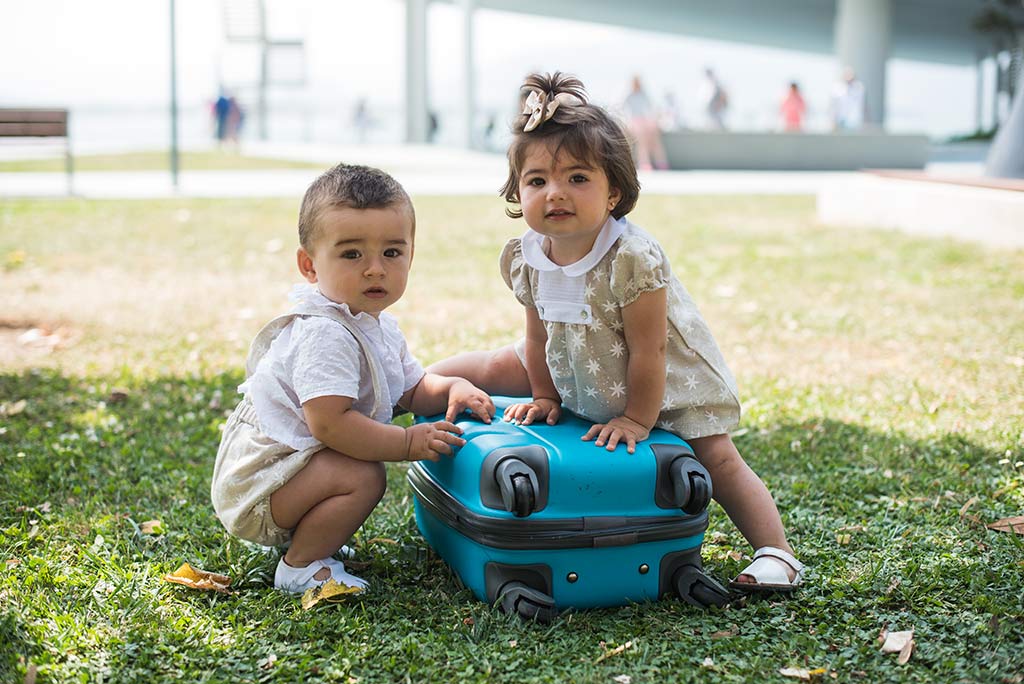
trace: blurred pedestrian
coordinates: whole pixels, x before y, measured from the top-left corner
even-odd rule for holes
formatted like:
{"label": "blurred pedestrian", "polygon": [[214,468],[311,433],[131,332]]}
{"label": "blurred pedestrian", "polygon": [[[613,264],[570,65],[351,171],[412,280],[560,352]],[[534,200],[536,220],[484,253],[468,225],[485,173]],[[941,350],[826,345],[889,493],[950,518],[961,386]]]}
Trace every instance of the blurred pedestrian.
{"label": "blurred pedestrian", "polygon": [[633,76],[631,90],[623,105],[627,119],[627,123],[634,140],[637,165],[640,170],[649,170],[653,168],[668,169],[667,157],[661,139],[655,107],[644,90],[639,76]]}
{"label": "blurred pedestrian", "polygon": [[854,70],[849,67],[845,67],[841,79],[833,88],[831,99],[831,111],[834,131],[848,131],[857,130],[863,127],[866,112],[865,91],[863,83],[857,79]]}
{"label": "blurred pedestrian", "polygon": [[798,83],[791,82],[783,99],[780,105],[780,114],[782,122],[783,130],[789,132],[800,132],[803,128],[803,122],[806,111],[806,104],[800,90]]}
{"label": "blurred pedestrian", "polygon": [[729,98],[726,90],[711,67],[705,67],[704,76],[699,92],[699,98],[705,113],[708,128],[719,130],[725,129],[725,115],[729,105]]}
{"label": "blurred pedestrian", "polygon": [[359,98],[354,108],[352,118],[352,125],[355,130],[357,142],[361,144],[366,142],[367,135],[368,131],[372,124],[371,116],[366,98]]}

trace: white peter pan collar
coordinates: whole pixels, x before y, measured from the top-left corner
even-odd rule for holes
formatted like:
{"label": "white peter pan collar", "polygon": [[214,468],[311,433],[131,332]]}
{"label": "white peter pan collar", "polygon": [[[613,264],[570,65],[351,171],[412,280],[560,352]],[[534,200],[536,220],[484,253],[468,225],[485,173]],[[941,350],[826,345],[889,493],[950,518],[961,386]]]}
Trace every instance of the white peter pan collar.
{"label": "white peter pan collar", "polygon": [[576,262],[565,266],[561,266],[551,261],[544,251],[544,236],[530,229],[522,236],[521,241],[523,257],[528,265],[540,271],[550,271],[559,270],[566,276],[575,277],[585,274],[595,266],[601,260],[624,231],[627,223],[625,218],[616,219],[609,216],[596,239],[592,248],[585,256]]}

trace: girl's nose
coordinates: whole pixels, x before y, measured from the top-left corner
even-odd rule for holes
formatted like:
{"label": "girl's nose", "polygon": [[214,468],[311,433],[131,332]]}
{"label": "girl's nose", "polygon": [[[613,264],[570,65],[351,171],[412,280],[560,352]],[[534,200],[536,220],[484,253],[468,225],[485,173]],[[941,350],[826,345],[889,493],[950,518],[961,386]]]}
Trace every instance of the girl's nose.
{"label": "girl's nose", "polygon": [[547,189],[547,197],[550,199],[561,199],[565,197],[565,192],[563,184],[556,182],[549,182]]}

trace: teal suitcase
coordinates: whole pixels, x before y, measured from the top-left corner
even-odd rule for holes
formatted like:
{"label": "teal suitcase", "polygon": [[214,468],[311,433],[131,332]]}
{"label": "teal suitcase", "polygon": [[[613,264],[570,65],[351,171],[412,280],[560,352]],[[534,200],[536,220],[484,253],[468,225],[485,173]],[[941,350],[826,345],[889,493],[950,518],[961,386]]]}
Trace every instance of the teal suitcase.
{"label": "teal suitcase", "polygon": [[[590,424],[566,412],[557,425],[518,425],[497,419],[490,425],[468,418],[457,422],[467,442],[453,457],[412,463],[407,476],[414,493],[415,520],[424,538],[477,598],[526,618],[548,621],[561,610],[606,607],[653,600],[670,593],[695,606],[723,605],[729,598],[725,589],[702,570],[700,551],[708,521],[706,509],[713,493],[710,478],[684,440],[657,429],[630,454],[622,444],[612,452],[580,439]],[[520,399],[494,397],[498,413]]]}

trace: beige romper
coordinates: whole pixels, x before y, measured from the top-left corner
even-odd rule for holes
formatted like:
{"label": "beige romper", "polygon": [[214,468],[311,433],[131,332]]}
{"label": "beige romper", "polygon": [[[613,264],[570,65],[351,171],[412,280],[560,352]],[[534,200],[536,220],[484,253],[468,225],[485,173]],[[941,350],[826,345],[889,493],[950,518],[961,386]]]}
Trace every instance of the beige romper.
{"label": "beige romper", "polygon": [[710,331],[692,298],[673,274],[667,257],[655,239],[625,219],[610,219],[604,230],[614,229],[623,231],[601,258],[584,274],[546,262],[544,271],[529,265],[523,255],[523,239],[511,239],[501,254],[501,273],[521,305],[536,308],[547,332],[546,359],[551,376],[565,406],[574,413],[595,422],[605,422],[624,413],[627,395],[626,374],[629,355],[625,337],[622,310],[644,292],[667,288],[666,388],[657,426],[687,439],[727,433],[739,422],[740,408],[736,383]]}
{"label": "beige romper", "polygon": [[[252,402],[245,396],[227,420],[216,458],[211,486],[211,497],[217,516],[231,535],[267,546],[279,545],[290,539],[292,532],[276,525],[270,512],[270,495],[299,472],[313,455],[326,447],[319,444],[297,451],[262,434]],[[246,365],[246,378],[252,374],[278,334],[297,316],[319,316],[329,318],[344,326],[355,338],[367,359],[373,386],[374,404],[372,415],[377,415],[381,407],[384,372],[363,333],[345,320],[334,309],[304,303],[290,313],[274,319],[258,333],[251,346]]]}

